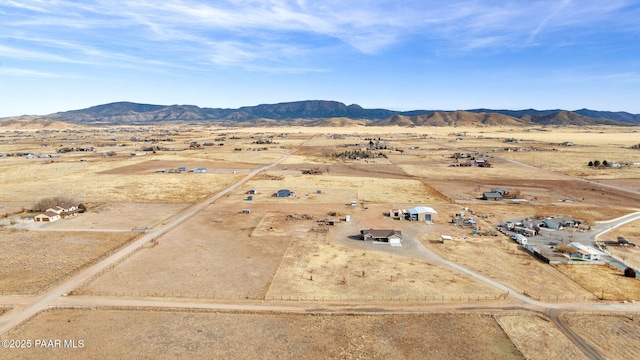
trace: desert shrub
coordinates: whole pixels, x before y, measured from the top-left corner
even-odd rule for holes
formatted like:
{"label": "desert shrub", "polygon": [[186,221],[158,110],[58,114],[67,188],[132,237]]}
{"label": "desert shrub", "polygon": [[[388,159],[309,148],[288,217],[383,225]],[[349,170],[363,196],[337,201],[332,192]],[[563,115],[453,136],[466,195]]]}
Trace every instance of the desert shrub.
{"label": "desert shrub", "polygon": [[556,247],[556,251],[561,253],[566,254],[571,253],[573,250],[573,248],[569,246],[565,245],[559,245]]}
{"label": "desert shrub", "polygon": [[624,271],[624,276],[627,277],[634,278],[636,277],[636,273],[635,269],[631,268],[632,267],[627,267]]}

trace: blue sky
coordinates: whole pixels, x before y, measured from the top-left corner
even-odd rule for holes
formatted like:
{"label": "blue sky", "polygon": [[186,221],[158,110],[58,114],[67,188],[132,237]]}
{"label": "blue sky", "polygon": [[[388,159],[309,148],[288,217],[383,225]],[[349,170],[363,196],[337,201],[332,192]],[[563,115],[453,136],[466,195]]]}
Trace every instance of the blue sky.
{"label": "blue sky", "polygon": [[234,108],[239,106],[313,99],[334,100],[369,108],[458,110],[482,107],[508,109],[592,109],[640,113],[640,1],[618,0],[524,0],[502,1],[485,0],[445,1],[417,0],[223,0],[215,1],[193,0],[83,0],[0,0],[0,116],[53,113],[117,101],[128,101],[157,104],[190,104],[206,107]]}

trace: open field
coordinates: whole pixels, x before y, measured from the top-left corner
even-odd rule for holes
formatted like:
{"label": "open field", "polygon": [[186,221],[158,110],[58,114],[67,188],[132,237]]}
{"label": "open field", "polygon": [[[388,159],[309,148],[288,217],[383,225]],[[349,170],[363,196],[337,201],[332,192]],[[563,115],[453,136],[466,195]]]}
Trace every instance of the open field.
{"label": "open field", "polygon": [[[240,214],[240,208],[214,205],[159,239],[158,245],[141,250],[126,260],[116,268],[106,273],[87,286],[83,290],[89,292],[107,292],[145,294],[157,294],[161,296],[179,296],[233,298],[244,297],[264,297],[269,283],[281,260],[290,242],[290,234],[282,236],[278,234],[256,237],[249,236],[256,226],[261,222],[264,215],[255,211],[251,214]],[[242,216],[242,222],[236,221],[238,216]]]}
{"label": "open field", "polygon": [[[607,266],[549,266],[537,260],[506,237],[471,235],[473,228],[452,226],[450,216],[463,210],[476,219],[480,231],[494,229],[497,222],[524,216],[571,216],[593,225],[640,209],[639,167],[629,165],[619,169],[586,167],[588,160],[637,161],[640,151],[628,147],[639,142],[635,128],[592,127],[478,128],[409,128],[389,127],[313,128],[227,128],[192,124],[149,127],[83,128],[58,131],[1,132],[0,153],[54,153],[63,146],[94,146],[94,150],[67,152],[51,158],[30,158],[14,154],[0,158],[0,214],[20,211],[44,197],[70,195],[89,205],[88,213],[69,219],[34,227],[34,231],[0,231],[0,292],[33,295],[138,236],[128,230],[149,228],[149,236],[199,202],[244,178],[249,172],[301,147],[283,162],[259,174],[99,274],[70,295],[90,302],[106,295],[135,301],[197,298],[199,302],[287,304],[293,307],[367,304],[369,312],[402,301],[408,310],[421,312],[403,315],[309,314],[156,310],[102,308],[46,311],[6,334],[12,338],[84,339],[83,349],[36,349],[1,353],[9,358],[95,358],[99,356],[165,358],[198,357],[231,358],[582,358],[582,354],[555,324],[535,315],[502,312],[501,307],[519,306],[517,298],[442,264],[433,253],[542,302],[579,302],[585,309],[602,297],[606,300],[640,300],[640,283]],[[597,317],[570,315],[567,322],[607,356],[637,358],[637,323],[619,324],[624,334],[608,343],[607,325]],[[435,224],[395,220],[383,214],[392,209],[406,209],[418,205],[434,207],[440,215]],[[360,229],[402,230],[402,248],[359,241]],[[484,306],[496,307],[497,316],[424,314],[428,307]],[[529,202],[520,204],[483,201],[477,198],[493,187],[506,188]],[[454,151],[490,159],[492,168],[450,167]],[[640,245],[638,220],[606,234],[599,240],[614,240],[621,235]],[[371,138],[384,144],[374,151],[385,156],[346,159],[334,157],[335,152],[367,150]],[[640,249],[608,248],[630,263],[640,263]],[[207,173],[155,173],[160,169],[173,169],[180,166],[209,168]],[[290,199],[270,196],[280,188],[296,192]],[[442,245],[441,234],[453,235],[454,240]],[[336,220],[335,227],[318,223],[320,219]],[[300,174],[303,169],[319,170],[319,175]],[[246,199],[250,189],[258,190],[251,201]],[[600,331],[580,328],[583,321]],[[615,185],[622,188],[601,187],[598,183]],[[558,145],[571,140],[574,146]],[[511,137],[521,141],[505,143]]]}
{"label": "open field", "polygon": [[[353,177],[328,175],[299,175],[277,176],[271,180],[268,176],[259,177],[246,183],[245,190],[255,188],[261,193],[254,197],[254,201],[277,203],[296,203],[308,199],[305,194],[315,195],[316,190],[321,190],[329,195],[338,191],[338,197],[330,197],[322,195],[313,196],[311,200],[317,199],[317,201],[342,204],[347,204],[352,200],[374,203],[442,203],[443,199],[440,193],[434,190],[420,180],[410,179],[393,179],[370,177]],[[272,198],[271,195],[279,189],[289,189],[296,193],[295,198]],[[316,187],[310,187],[313,183]]]}
{"label": "open field", "polygon": [[130,241],[138,235],[133,234],[82,232],[65,233],[61,232],[44,232],[8,231],[0,230],[0,293],[32,295],[40,292],[49,286],[67,277],[81,267],[92,263],[110,251],[117,248]]}
{"label": "open field", "polygon": [[99,358],[105,354],[115,358],[149,358],[160,359],[193,358],[262,359],[267,358],[290,359],[314,358],[351,359],[415,359],[434,358],[451,359],[458,358],[483,360],[524,358],[490,315],[353,315],[273,314],[105,310],[56,310],[43,313],[5,336],[12,339],[66,339],[83,340],[84,348],[60,348],[2,349],[3,359],[78,359]]}
{"label": "open field", "polygon": [[613,315],[607,316],[567,314],[562,317],[573,331],[586,340],[596,349],[608,359],[616,359],[623,360],[640,358],[640,324],[637,319],[631,319],[625,316],[617,316]]}
{"label": "open field", "polygon": [[425,241],[426,245],[433,251],[443,257],[500,282],[520,292],[545,301],[568,300],[591,300],[595,298],[593,294],[552,267],[537,260],[514,242],[500,238],[485,238],[480,240],[470,241],[452,241],[445,244],[435,240]]}
{"label": "open field", "polygon": [[608,265],[556,265],[555,267],[561,272],[602,300],[614,300],[618,301],[627,300],[640,300],[640,281],[635,278],[630,278],[624,277],[623,271]]}
{"label": "open field", "polygon": [[[238,205],[212,205],[206,211],[159,239],[158,245],[140,251],[84,288],[82,293],[151,294],[159,296],[211,297],[232,299],[240,297],[275,299],[281,298],[382,300],[383,298],[427,300],[466,301],[470,299],[494,300],[503,297],[499,291],[438,265],[409,257],[399,249],[397,253],[361,250],[359,240],[347,240],[347,234],[357,234],[367,221],[357,225],[361,215],[355,214],[353,223],[336,225],[337,234],[309,233],[310,229],[319,227],[315,221],[328,215],[317,211],[316,205],[280,205],[275,208],[267,204],[251,203],[251,214],[241,214]],[[308,215],[311,220],[286,220],[289,214]],[[368,220],[382,217],[382,212],[365,212]],[[352,246],[340,245],[346,241],[355,242]],[[389,245],[379,245],[388,250]],[[180,257],[180,262],[171,261]],[[242,222],[233,219],[240,217]]]}
{"label": "open field", "polygon": [[507,314],[494,317],[498,323],[521,353],[528,359],[534,360],[538,359],[542,360],[551,359],[588,359],[552,322],[539,316],[533,315],[513,315]]}
{"label": "open field", "polygon": [[[105,174],[104,172],[114,168],[131,165],[140,159],[130,158],[104,161],[99,157],[82,162],[78,161],[70,161],[50,163],[33,159],[20,166],[10,167],[0,167],[0,175],[3,180],[3,190],[2,200],[11,201],[30,201],[35,202],[44,197],[63,195],[75,197],[86,202],[141,202],[180,203],[195,202],[226,187],[239,179],[241,175],[204,173],[205,174],[157,174],[153,173],[124,175],[120,174]],[[25,178],[25,172],[30,175]]]}
{"label": "open field", "polygon": [[[403,299],[421,301],[443,301],[496,300],[502,298],[502,294],[497,290],[468,277],[427,261],[408,258],[392,252],[364,251],[362,249],[337,245],[321,235],[293,241],[272,281],[267,297],[275,299],[281,298],[297,297],[309,299],[354,300],[382,301],[386,299]],[[383,248],[389,245],[376,245]]]}
{"label": "open field", "polygon": [[174,204],[170,203],[164,204],[126,203],[107,203],[91,207],[89,211],[78,216],[55,222],[47,225],[47,229],[56,230],[60,231],[66,229],[74,230],[81,229],[101,229],[124,230],[152,228],[167,218],[186,208],[189,204]]}

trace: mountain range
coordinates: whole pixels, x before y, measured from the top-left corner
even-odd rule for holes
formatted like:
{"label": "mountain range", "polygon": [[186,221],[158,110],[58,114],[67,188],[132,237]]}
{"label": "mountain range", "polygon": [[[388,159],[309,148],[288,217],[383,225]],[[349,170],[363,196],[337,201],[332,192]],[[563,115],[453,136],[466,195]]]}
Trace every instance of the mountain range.
{"label": "mountain range", "polygon": [[383,109],[366,109],[356,104],[346,105],[340,102],[319,100],[301,101],[240,107],[236,109],[216,108],[203,108],[192,105],[155,105],[126,102],[119,102],[95,106],[89,108],[56,113],[43,116],[28,116],[29,119],[45,119],[62,121],[75,124],[93,125],[144,124],[162,122],[193,122],[276,123],[283,121],[291,121],[304,125],[325,126],[332,123],[341,126],[353,123],[364,125],[387,126],[493,126],[501,125],[516,126],[549,125],[640,125],[640,114],[620,112],[599,111],[584,109],[574,111],[558,110],[537,110],[533,109],[517,110],[474,109],[462,111],[424,110],[398,111]]}

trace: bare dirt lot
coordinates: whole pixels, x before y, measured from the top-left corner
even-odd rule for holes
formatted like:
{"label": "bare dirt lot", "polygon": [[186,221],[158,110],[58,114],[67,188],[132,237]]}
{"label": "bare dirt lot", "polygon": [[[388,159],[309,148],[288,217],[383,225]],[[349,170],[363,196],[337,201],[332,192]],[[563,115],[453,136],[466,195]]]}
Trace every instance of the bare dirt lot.
{"label": "bare dirt lot", "polygon": [[605,300],[615,300],[619,301],[626,300],[640,300],[640,281],[636,278],[630,278],[624,277],[623,271],[612,266],[608,265],[556,265],[555,267],[561,272],[599,298]]}
{"label": "bare dirt lot", "polygon": [[[105,354],[113,358],[152,358],[157,359],[198,358],[259,359],[270,358],[289,359],[312,358],[353,359],[418,359],[431,358],[454,359],[524,359],[492,317],[484,315],[303,315],[235,313],[99,310],[89,311],[75,310],[57,310],[40,314],[32,320],[7,334],[8,339],[66,339],[83,340],[84,348],[52,348],[2,349],[3,359],[76,359],[99,358]],[[456,334],[459,336],[447,336],[443,334]]]}
{"label": "bare dirt lot", "polygon": [[67,277],[81,267],[92,263],[110,251],[117,248],[134,239],[138,234],[132,234],[85,232],[75,232],[71,233],[55,232],[0,231],[0,289],[1,293],[32,295],[40,292],[49,286]]}
{"label": "bare dirt lot", "polygon": [[631,319],[625,316],[618,316],[612,315],[608,316],[588,315],[589,314],[581,315],[568,314],[563,317],[568,324],[577,334],[585,339],[596,349],[608,359],[618,359],[622,360],[640,358],[640,324],[637,319]]}

